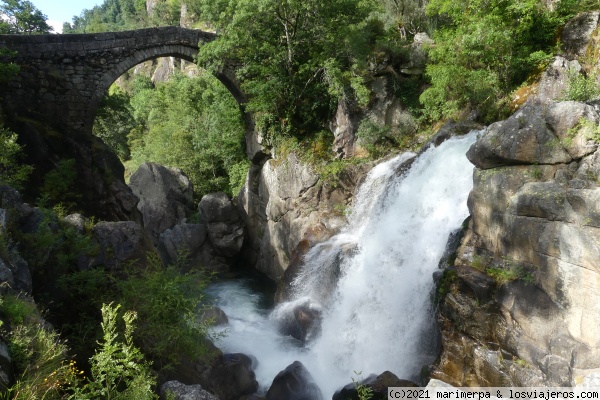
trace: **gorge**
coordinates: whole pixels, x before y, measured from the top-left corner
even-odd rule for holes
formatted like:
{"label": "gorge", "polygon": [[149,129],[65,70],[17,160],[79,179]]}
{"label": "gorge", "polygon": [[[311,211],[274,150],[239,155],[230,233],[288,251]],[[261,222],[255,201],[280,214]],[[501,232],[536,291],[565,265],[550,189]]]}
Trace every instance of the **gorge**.
{"label": "gorge", "polygon": [[[269,86],[302,74],[293,58],[306,54],[283,46],[280,76],[272,70],[259,82],[275,57],[237,71],[235,88],[255,91],[241,102],[256,114],[250,123],[217,102],[226,118],[212,120],[201,112],[165,127],[174,133],[160,145],[167,153],[177,143],[209,154],[208,170],[224,190],[214,193],[197,189],[183,167],[145,161],[125,182],[124,163],[102,139],[76,131],[89,128],[96,110],[60,115],[75,122],[51,124],[49,115],[57,112],[46,93],[63,90],[53,66],[35,75],[23,61],[21,75],[2,84],[2,143],[16,143],[36,172],[18,189],[0,184],[0,322],[0,379],[4,393],[16,397],[31,370],[19,350],[18,335],[34,332],[56,336],[55,374],[33,376],[64,382],[81,368],[83,377],[68,389],[56,389],[55,398],[65,398],[93,387],[94,358],[102,341],[107,309],[117,304],[113,315],[133,317],[134,344],[144,356],[130,363],[147,382],[145,394],[227,400],[356,398],[363,384],[382,397],[387,385],[425,385],[432,378],[457,386],[600,386],[600,230],[600,91],[599,87],[600,11],[581,12],[558,30],[561,47],[556,54],[527,53],[528,77],[502,96],[495,89],[491,65],[462,76],[458,67],[440,90],[440,53],[448,44],[443,35],[413,34],[399,46],[377,42],[363,64],[339,67],[335,58],[305,64],[315,68],[301,84],[313,97],[294,97],[285,112],[262,108],[279,93]],[[96,62],[114,72],[103,83],[102,95],[123,70],[157,55],[180,55],[189,60],[198,52],[197,39],[220,57],[219,35],[191,29],[170,27],[115,33],[54,36],[0,36],[0,43],[63,43],[58,63],[70,72],[66,45],[97,37],[108,43],[137,36],[161,54],[138,48],[139,55],[112,66],[82,58],[73,71]],[[180,70],[173,79],[180,87],[125,77],[110,88],[124,99],[135,125],[123,138],[128,147],[149,141],[151,118],[140,111],[154,112],[154,122],[169,119],[157,100],[190,106],[176,111],[200,108],[195,99],[217,97],[210,84],[189,84]],[[189,132],[208,120],[216,127],[230,117],[242,121],[248,157],[237,171],[242,190],[232,190],[233,173],[216,169],[218,153]],[[17,99],[24,79],[40,85],[36,106]],[[52,203],[48,191],[69,192],[72,203]],[[377,37],[384,23],[366,17],[363,27]],[[501,79],[516,79],[512,67],[498,67]],[[265,37],[256,51],[256,60],[270,43]],[[238,66],[249,61],[240,44]],[[129,47],[115,45],[103,55],[124,51]],[[560,1],[538,10],[561,10]],[[76,111],[82,102],[73,97],[68,105]],[[75,159],[61,174],[59,168],[66,159]],[[461,19],[447,8],[444,18]],[[445,113],[455,106],[461,109],[450,118]],[[255,14],[238,14],[236,24]],[[1,63],[22,59],[2,55]],[[435,11],[444,1],[434,0],[430,9]],[[173,154],[183,162],[190,153]],[[509,7],[509,15],[526,11]],[[173,88],[182,89],[181,104]],[[126,338],[128,327],[114,338]],[[333,90],[344,81],[344,92]]]}

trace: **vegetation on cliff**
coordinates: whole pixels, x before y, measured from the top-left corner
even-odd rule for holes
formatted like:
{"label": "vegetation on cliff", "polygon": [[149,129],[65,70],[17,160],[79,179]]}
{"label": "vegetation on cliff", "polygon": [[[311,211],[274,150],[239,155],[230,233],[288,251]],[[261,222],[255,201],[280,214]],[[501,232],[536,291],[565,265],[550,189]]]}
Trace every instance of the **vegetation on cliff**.
{"label": "vegetation on cliff", "polygon": [[204,194],[220,191],[235,195],[243,184],[249,163],[245,154],[243,144],[245,132],[238,105],[223,85],[210,75],[204,73],[191,79],[178,72],[167,82],[154,84],[144,75],[135,75],[124,89],[114,85],[97,116],[93,132],[101,138],[114,150],[124,163],[129,176],[143,163],[149,161],[180,168],[187,174],[194,186],[195,195],[199,198]]}

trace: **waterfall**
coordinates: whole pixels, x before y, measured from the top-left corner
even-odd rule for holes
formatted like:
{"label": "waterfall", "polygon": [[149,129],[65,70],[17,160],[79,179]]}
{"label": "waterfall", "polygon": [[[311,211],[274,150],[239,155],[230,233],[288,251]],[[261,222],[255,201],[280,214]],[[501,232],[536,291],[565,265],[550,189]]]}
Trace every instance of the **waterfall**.
{"label": "waterfall", "polygon": [[[356,194],[348,225],[341,233],[315,247],[306,255],[302,269],[293,283],[294,299],[275,308],[269,319],[264,311],[236,311],[226,304],[223,308],[232,321],[229,333],[222,346],[228,351],[239,351],[251,354],[258,358],[257,377],[262,387],[268,387],[276,374],[296,359],[304,363],[327,398],[355,376],[354,371],[361,371],[364,376],[389,370],[401,378],[415,378],[422,366],[432,361],[435,354],[432,338],[434,327],[431,298],[434,286],[432,276],[444,251],[448,236],[468,216],[467,197],[472,185],[472,166],[464,155],[475,139],[476,131],[468,135],[453,138],[436,147],[431,147],[416,158],[406,172],[398,174],[397,169],[415,155],[409,154],[402,155],[379,165],[370,172]],[[304,346],[277,333],[277,320],[291,311],[298,304],[307,304],[320,310],[322,317],[321,331]],[[222,300],[227,296],[217,295]]]}

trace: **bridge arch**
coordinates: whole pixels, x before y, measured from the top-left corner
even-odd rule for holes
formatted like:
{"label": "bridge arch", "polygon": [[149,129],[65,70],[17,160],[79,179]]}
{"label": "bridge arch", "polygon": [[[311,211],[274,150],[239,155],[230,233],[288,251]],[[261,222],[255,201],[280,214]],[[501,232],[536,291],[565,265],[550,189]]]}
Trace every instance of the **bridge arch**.
{"label": "bridge arch", "polygon": [[[172,56],[193,62],[203,44],[216,39],[215,33],[176,27],[162,27],[128,31],[91,34],[55,35],[0,35],[0,45],[16,52],[16,56],[11,60],[21,67],[19,75],[6,86],[0,88],[4,106],[14,114],[42,121],[68,135],[91,135],[96,113],[108,89],[116,79],[128,70],[145,61],[161,57]],[[252,117],[244,112],[245,95],[241,90],[233,72],[225,68],[215,75],[227,88],[238,102],[246,123],[247,137],[254,128]]]}

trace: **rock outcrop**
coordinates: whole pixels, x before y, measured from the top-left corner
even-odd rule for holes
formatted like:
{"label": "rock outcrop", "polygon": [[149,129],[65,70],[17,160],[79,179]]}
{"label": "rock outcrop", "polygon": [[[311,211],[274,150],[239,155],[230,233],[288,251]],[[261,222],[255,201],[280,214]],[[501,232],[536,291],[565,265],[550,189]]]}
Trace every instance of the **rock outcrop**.
{"label": "rock outcrop", "polygon": [[322,394],[311,375],[301,362],[295,361],[278,374],[274,379],[266,395],[266,400],[323,400]]}
{"label": "rock outcrop", "polygon": [[244,224],[235,206],[225,193],[212,193],[204,196],[198,206],[198,210],[201,222],[197,223],[190,223],[184,222],[164,231],[160,234],[158,248],[162,259],[165,264],[174,264],[179,256],[185,255],[190,261],[192,266],[205,268],[213,272],[224,272],[234,265],[244,242]]}
{"label": "rock outcrop", "polygon": [[161,399],[166,400],[168,399],[173,400],[218,400],[217,398],[202,388],[202,386],[197,384],[193,385],[186,385],[178,381],[168,381],[161,386],[160,391]]}
{"label": "rock outcrop", "polygon": [[253,166],[249,172],[246,182],[238,198],[238,206],[246,227],[248,241],[243,252],[244,260],[275,281],[280,280],[289,264],[295,249],[304,239],[313,243],[326,239],[338,231],[345,222],[343,211],[351,201],[352,195],[358,182],[371,165],[366,164],[353,167],[338,176],[334,182],[324,182],[309,165],[301,162],[293,153],[285,159],[270,159],[262,167]]}
{"label": "rock outcrop", "polygon": [[158,255],[157,254],[151,235],[143,228],[138,224],[132,221],[122,221],[120,222],[101,222],[95,225],[92,231],[92,236],[93,240],[98,246],[99,250],[98,254],[90,259],[85,258],[79,261],[79,268],[83,270],[99,266],[103,266],[107,270],[115,272],[122,271],[122,269],[132,263],[141,268],[145,267],[148,263],[150,254]]}
{"label": "rock outcrop", "polygon": [[[35,166],[36,173],[31,176],[27,187],[23,194],[27,198],[36,198],[41,195],[40,190],[44,185],[44,181],[47,173],[57,169],[61,160],[73,160],[76,167],[74,180],[68,190],[78,195],[73,196],[63,193],[59,194],[68,198],[54,199],[73,203],[88,216],[94,215],[102,219],[110,221],[123,220],[139,220],[139,214],[136,208],[138,200],[124,181],[124,167],[118,158],[102,140],[94,136],[84,137],[63,137],[57,132],[41,123],[27,119],[17,118],[11,121],[10,125],[19,135],[19,143],[24,146],[24,150],[27,155],[27,163]],[[60,183],[64,185],[69,185],[65,182]]]}
{"label": "rock outcrop", "polygon": [[366,107],[359,106],[356,102],[345,99],[340,99],[336,112],[330,122],[329,127],[334,135],[333,152],[337,158],[349,158],[364,155],[366,151],[358,138],[357,133],[362,122],[368,121],[378,126],[389,128],[393,135],[415,134],[418,126],[396,93],[399,84],[410,81],[414,77],[422,75],[426,66],[427,56],[424,47],[434,43],[426,33],[418,33],[411,44],[406,49],[408,55],[400,59],[395,59],[390,55],[379,54],[377,59],[373,61],[369,67],[374,78],[368,85],[371,95],[369,103]]}
{"label": "rock outcrop", "polygon": [[143,217],[143,226],[152,233],[156,242],[161,233],[181,222],[192,214],[194,208],[193,199],[193,187],[186,175],[179,168],[170,168],[154,163],[143,163],[131,177],[129,185],[134,193],[140,200],[137,207]]}
{"label": "rock outcrop", "polygon": [[529,102],[509,119],[490,125],[468,152],[469,159],[475,164],[474,187],[469,198],[470,220],[456,258],[455,267],[445,272],[440,285],[445,296],[440,308],[443,351],[433,376],[457,386],[554,386],[575,385],[600,368],[600,270],[597,261],[600,257],[600,186],[600,154],[597,141],[600,113],[590,105],[574,102],[552,103],[548,104]]}

